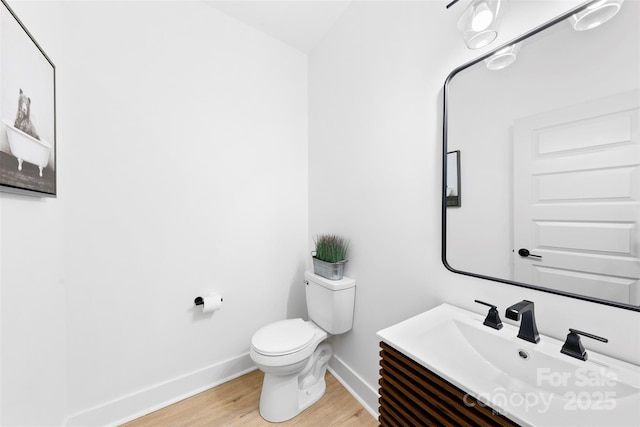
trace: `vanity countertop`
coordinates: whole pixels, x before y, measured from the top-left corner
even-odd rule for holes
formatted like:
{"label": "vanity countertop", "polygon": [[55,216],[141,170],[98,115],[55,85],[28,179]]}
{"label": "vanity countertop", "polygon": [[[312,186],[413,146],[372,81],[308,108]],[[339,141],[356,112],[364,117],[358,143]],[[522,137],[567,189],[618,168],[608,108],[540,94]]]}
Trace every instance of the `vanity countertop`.
{"label": "vanity countertop", "polygon": [[505,323],[500,331],[483,325],[485,316],[447,304],[446,303],[376,333],[380,339],[473,397],[521,425],[528,426],[556,425],[623,426],[640,426],[640,367],[589,350],[587,343],[588,361],[582,361],[559,353],[564,342],[542,335],[539,343],[535,344],[517,338],[518,328]]}

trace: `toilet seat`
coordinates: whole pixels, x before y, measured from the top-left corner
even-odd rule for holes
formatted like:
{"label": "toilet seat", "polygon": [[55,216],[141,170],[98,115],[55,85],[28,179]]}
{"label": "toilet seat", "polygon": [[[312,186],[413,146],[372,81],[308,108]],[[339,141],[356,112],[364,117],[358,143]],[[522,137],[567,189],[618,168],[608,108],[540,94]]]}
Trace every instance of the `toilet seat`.
{"label": "toilet seat", "polygon": [[266,356],[283,356],[298,352],[309,346],[312,342],[317,330],[306,322],[299,318],[278,321],[270,324],[258,330],[253,336],[251,340],[252,347],[256,352]]}

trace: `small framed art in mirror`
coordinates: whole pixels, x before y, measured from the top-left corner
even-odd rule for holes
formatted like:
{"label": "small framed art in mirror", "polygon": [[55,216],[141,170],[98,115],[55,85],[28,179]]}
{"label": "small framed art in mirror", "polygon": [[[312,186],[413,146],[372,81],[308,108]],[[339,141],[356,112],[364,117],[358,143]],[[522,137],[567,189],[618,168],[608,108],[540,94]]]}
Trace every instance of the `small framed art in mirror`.
{"label": "small framed art in mirror", "polygon": [[446,203],[447,207],[461,207],[461,194],[460,159],[460,151],[457,150],[447,153],[447,172],[446,195]]}

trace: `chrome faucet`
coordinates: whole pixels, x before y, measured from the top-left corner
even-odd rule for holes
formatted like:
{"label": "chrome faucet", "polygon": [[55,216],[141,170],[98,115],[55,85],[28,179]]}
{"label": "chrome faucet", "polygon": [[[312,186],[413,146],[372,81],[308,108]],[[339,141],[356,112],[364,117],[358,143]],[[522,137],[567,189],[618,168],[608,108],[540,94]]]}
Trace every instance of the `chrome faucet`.
{"label": "chrome faucet", "polygon": [[534,309],[534,304],[532,301],[525,300],[513,305],[506,309],[505,316],[509,319],[518,321],[521,320],[518,338],[534,343],[538,343],[540,339],[535,320]]}

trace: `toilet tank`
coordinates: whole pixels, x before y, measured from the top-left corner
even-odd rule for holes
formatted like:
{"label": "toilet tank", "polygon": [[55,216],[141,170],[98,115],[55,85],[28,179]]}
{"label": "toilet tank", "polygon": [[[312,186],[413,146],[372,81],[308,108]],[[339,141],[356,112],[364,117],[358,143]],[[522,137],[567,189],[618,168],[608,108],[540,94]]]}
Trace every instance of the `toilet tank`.
{"label": "toilet tank", "polygon": [[334,335],[344,333],[348,331],[352,328],[354,311],[355,295],[355,280],[347,277],[340,280],[329,280],[309,272],[305,272],[305,286],[306,300],[309,317],[313,322],[329,333]]}

